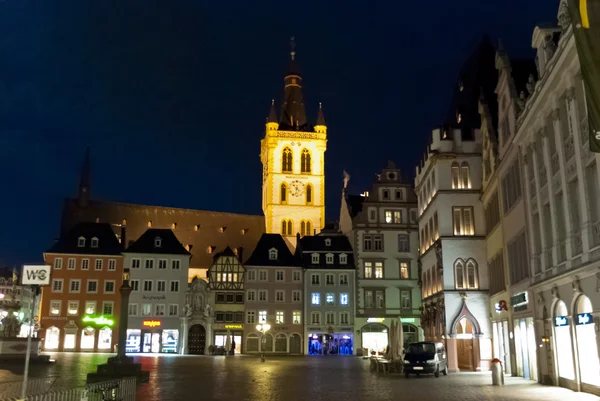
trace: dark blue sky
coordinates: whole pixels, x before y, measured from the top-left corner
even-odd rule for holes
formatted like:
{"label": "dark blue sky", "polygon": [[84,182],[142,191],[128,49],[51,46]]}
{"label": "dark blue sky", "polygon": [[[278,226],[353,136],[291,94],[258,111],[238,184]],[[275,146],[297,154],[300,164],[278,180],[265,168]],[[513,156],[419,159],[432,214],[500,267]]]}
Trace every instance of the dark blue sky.
{"label": "dark blue sky", "polygon": [[531,36],[535,23],[555,20],[558,0],[370,1],[233,1],[223,2],[144,0],[31,1],[27,0],[0,0],[0,177],[1,201],[0,261],[7,263],[38,262],[57,234],[62,198],[76,195],[80,167],[86,144],[92,147],[92,195],[96,198],[135,203],[260,214],[261,174],[259,147],[271,98],[275,98],[279,107],[287,64],[289,36],[296,36],[298,61],[304,77],[307,112],[314,122],[319,101],[323,102],[329,137],[326,155],[327,217],[338,219],[343,168],[351,173],[351,190],[358,192],[368,188],[375,174],[388,159],[394,159],[411,179],[431,129],[445,117],[460,65],[485,33],[501,38],[510,56],[532,56]]}

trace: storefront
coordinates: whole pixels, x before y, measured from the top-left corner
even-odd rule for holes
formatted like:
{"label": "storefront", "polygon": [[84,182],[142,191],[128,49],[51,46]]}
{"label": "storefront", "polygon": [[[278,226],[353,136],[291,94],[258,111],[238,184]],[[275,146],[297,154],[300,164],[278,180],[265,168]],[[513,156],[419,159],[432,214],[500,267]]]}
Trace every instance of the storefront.
{"label": "storefront", "polygon": [[[367,318],[364,325],[357,332],[360,336],[360,350],[359,355],[367,356],[368,355],[384,355],[386,351],[389,341],[388,326],[392,321],[398,319],[388,318]],[[402,326],[403,330],[404,348],[411,343],[417,342],[423,337],[419,335],[419,330],[415,324],[417,320],[416,318],[401,318]]]}
{"label": "storefront", "polygon": [[511,319],[511,312],[509,308],[508,293],[504,292],[495,296],[490,299],[492,314],[492,328],[493,350],[493,357],[502,361],[502,366],[506,374],[512,374],[512,368],[510,346],[510,335],[509,323]]}
{"label": "storefront", "polygon": [[354,337],[352,327],[330,327],[307,327],[308,334],[307,337],[307,355],[354,355]]}
{"label": "storefront", "polygon": [[531,309],[532,305],[529,301],[529,293],[526,291],[514,294],[511,298],[511,303],[513,323],[513,329],[516,369],[513,373],[528,380],[538,381],[537,352],[533,313]]}
{"label": "storefront", "polygon": [[113,317],[95,316],[85,315],[80,321],[70,320],[66,323],[61,324],[62,329],[56,324],[42,330],[44,340],[43,345],[44,349],[50,351],[68,351],[73,352],[77,351],[88,352],[113,352],[113,347],[117,338],[118,334],[115,328],[115,321]]}
{"label": "storefront", "polygon": [[[127,330],[126,353],[164,353],[177,354],[179,349],[180,327],[174,327],[173,322],[167,326],[166,323],[160,320],[143,320],[141,323],[141,328],[131,328]],[[174,319],[169,320],[174,322]]]}
{"label": "storefront", "polygon": [[[244,336],[243,335],[243,324],[213,324],[213,344],[216,348],[216,353],[222,353],[229,352],[234,345],[234,353],[239,354],[243,352],[243,349],[242,345]],[[226,349],[227,343],[229,337],[229,349]]]}

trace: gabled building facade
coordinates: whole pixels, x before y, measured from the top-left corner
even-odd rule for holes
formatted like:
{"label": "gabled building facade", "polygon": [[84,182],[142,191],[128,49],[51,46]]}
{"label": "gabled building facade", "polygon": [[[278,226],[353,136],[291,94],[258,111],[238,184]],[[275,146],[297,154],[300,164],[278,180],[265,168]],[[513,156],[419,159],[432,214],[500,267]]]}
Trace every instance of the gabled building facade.
{"label": "gabled building facade", "polygon": [[321,233],[315,236],[306,236],[298,240],[295,256],[299,258],[304,269],[304,284],[305,304],[304,313],[305,319],[304,338],[306,338],[305,350],[308,355],[324,354],[345,355],[355,355],[354,331],[355,297],[356,292],[355,283],[355,262],[353,249],[348,238],[341,233],[334,229],[324,229]]}
{"label": "gabled building facade", "polygon": [[426,340],[444,341],[447,349],[449,370],[488,370],[492,359],[492,349],[488,294],[489,285],[483,212],[480,196],[482,177],[481,161],[482,143],[480,131],[481,119],[478,109],[478,101],[482,92],[490,97],[497,82],[497,74],[494,64],[495,49],[487,36],[466,62],[460,74],[448,118],[443,128],[433,130],[432,139],[422,163],[416,169],[415,188],[418,198],[419,215],[420,249],[419,267],[423,300],[421,321]]}
{"label": "gabled building facade", "polygon": [[363,195],[359,213],[353,216],[349,212],[357,207],[357,199],[351,199],[344,188],[340,221],[341,230],[350,240],[357,258],[356,284],[357,288],[355,327],[356,327],[355,347],[358,355],[369,355],[373,352],[385,355],[388,344],[388,335],[391,321],[402,321],[405,343],[416,342],[423,337],[420,321],[421,292],[419,287],[418,258],[418,247],[417,201],[412,185],[403,179],[400,171],[391,160],[377,177],[372,189]]}
{"label": "gabled building facade", "polygon": [[185,305],[190,254],[179,241],[171,229],[149,229],[124,251],[125,263],[130,272],[130,284],[132,288],[129,301],[126,352],[131,353],[186,353],[187,328],[184,324],[183,313]]}
{"label": "gabled building facade", "polygon": [[212,327],[212,339],[211,344],[217,348],[217,352],[229,352],[230,350],[225,348],[229,336],[231,346],[235,344],[234,349],[235,353],[243,353],[245,299],[244,286],[245,269],[240,260],[243,255],[238,255],[228,246],[225,250],[215,255],[212,266],[208,269],[208,281],[211,298],[210,305],[214,305],[214,315]]}
{"label": "gabled building facade", "polygon": [[[301,355],[305,353],[303,348],[304,328],[304,273],[299,261],[290,251],[286,243],[280,234],[263,234],[250,258],[245,263],[246,316],[245,333],[245,353],[267,352],[271,353]],[[266,334],[263,343],[260,333],[255,330],[258,323],[268,323],[271,327],[270,331]]]}
{"label": "gabled building facade", "polygon": [[122,247],[111,225],[104,223],[78,223],[61,236],[57,242],[44,253],[44,262],[52,267],[50,286],[43,286],[40,317],[40,337],[44,338],[42,345],[45,351],[94,352],[113,352],[113,346],[118,342],[118,328],[120,305],[119,289],[122,283],[123,265]]}

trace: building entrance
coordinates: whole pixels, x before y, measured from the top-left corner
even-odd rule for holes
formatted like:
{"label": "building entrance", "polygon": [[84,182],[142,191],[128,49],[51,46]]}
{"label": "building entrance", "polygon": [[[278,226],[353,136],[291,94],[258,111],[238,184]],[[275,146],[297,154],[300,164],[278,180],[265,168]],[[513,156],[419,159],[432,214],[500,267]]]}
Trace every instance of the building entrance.
{"label": "building entrance", "polygon": [[196,324],[191,326],[189,330],[188,339],[188,346],[189,354],[194,354],[201,355],[205,353],[206,339],[206,331],[204,327],[200,324]]}
{"label": "building entrance", "polygon": [[474,370],[473,339],[473,326],[471,322],[465,318],[464,318],[459,321],[457,328],[457,350],[458,368],[461,370],[466,370],[470,371]]}

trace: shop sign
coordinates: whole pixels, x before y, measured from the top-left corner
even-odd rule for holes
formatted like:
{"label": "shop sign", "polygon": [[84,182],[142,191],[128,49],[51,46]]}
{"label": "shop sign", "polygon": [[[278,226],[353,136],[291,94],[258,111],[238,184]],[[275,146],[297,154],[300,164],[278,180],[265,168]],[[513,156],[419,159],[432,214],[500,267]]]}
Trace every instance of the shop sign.
{"label": "shop sign", "polygon": [[555,326],[557,327],[566,326],[569,324],[568,319],[566,316],[557,316],[553,319],[555,319]]}
{"label": "shop sign", "polygon": [[382,323],[385,319],[386,318],[367,318],[367,323]]}
{"label": "shop sign", "polygon": [[59,321],[64,320],[64,321],[68,320],[67,317],[63,317],[49,316],[44,316],[43,315],[42,320],[55,320]]}
{"label": "shop sign", "polygon": [[243,329],[243,325],[239,324],[226,324],[225,327],[225,329]]}
{"label": "shop sign", "polygon": [[322,328],[320,327],[310,327],[309,326],[308,331],[313,332],[321,332],[322,330]]}
{"label": "shop sign", "polygon": [[583,313],[577,315],[577,325],[584,325],[589,324],[594,322],[590,313]]}
{"label": "shop sign", "polygon": [[142,298],[144,300],[166,300],[166,296],[165,295],[151,296],[147,295],[143,295]]}
{"label": "shop sign", "polygon": [[401,322],[406,323],[415,323],[416,319],[414,318],[400,318]]}
{"label": "shop sign", "polygon": [[334,334],[335,332],[334,328],[331,326],[330,326],[327,328],[327,332],[330,334]]}
{"label": "shop sign", "polygon": [[142,325],[145,327],[151,327],[149,328],[159,327],[161,326],[161,322],[156,320],[146,320],[142,322]]}
{"label": "shop sign", "polygon": [[507,301],[503,300],[501,300],[495,304],[495,309],[496,313],[500,313],[503,311],[508,311],[508,308]]}
{"label": "shop sign", "polygon": [[277,331],[287,331],[288,329],[288,327],[282,326],[284,327],[279,326],[275,326],[274,330]]}
{"label": "shop sign", "polygon": [[114,320],[106,318],[102,316],[95,317],[87,315],[81,320],[84,322],[89,322],[94,323],[98,325],[106,325],[111,326],[114,324]]}

